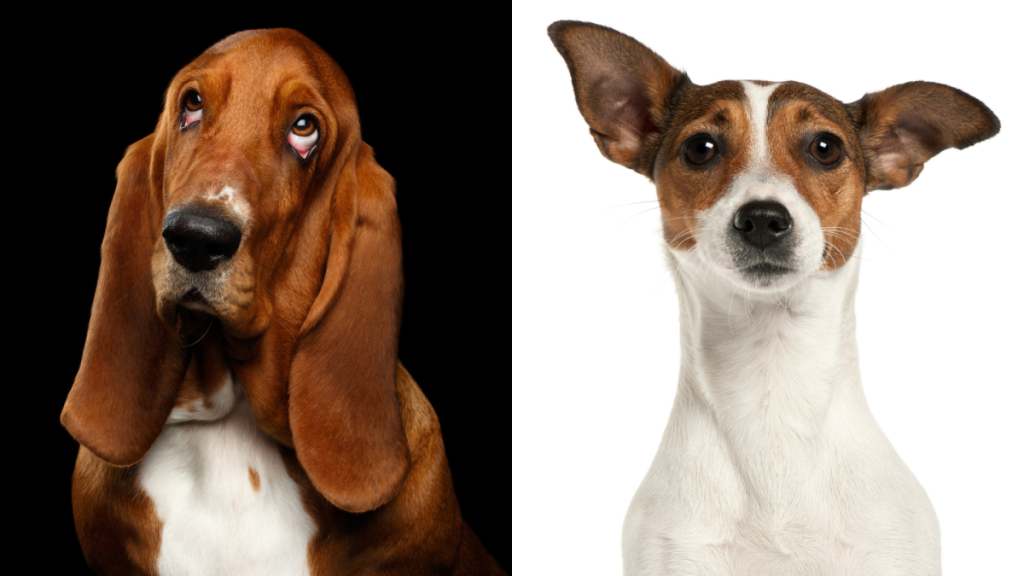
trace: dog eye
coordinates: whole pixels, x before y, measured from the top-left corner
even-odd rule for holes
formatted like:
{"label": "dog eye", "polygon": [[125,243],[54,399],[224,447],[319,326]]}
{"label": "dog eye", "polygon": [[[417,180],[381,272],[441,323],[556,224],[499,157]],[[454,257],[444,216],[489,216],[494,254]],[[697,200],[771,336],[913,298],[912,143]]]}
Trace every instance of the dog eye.
{"label": "dog eye", "polygon": [[820,135],[813,139],[807,151],[816,161],[825,166],[831,166],[837,164],[842,156],[842,146],[836,138],[828,135]]}
{"label": "dog eye", "polygon": [[697,166],[705,164],[714,158],[718,152],[718,147],[715,142],[709,135],[703,134],[699,134],[687,140],[683,146],[683,156],[686,162],[693,166]]}
{"label": "dog eye", "polygon": [[288,134],[287,139],[290,144],[302,158],[306,158],[317,143],[319,135],[315,120],[313,116],[307,114],[302,116],[294,122]]}
{"label": "dog eye", "polygon": [[191,124],[200,120],[202,116],[202,100],[200,94],[194,90],[190,90],[185,96],[183,104],[184,111],[182,119],[181,128],[183,129]]}

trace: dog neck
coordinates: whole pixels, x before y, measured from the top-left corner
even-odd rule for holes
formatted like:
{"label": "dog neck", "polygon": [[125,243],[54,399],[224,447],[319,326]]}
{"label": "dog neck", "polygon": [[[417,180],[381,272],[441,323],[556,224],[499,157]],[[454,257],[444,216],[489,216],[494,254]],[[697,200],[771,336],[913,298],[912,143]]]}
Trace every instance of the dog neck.
{"label": "dog neck", "polygon": [[673,443],[672,451],[682,450],[685,459],[710,444],[724,449],[724,461],[730,464],[750,491],[775,493],[789,481],[793,490],[817,468],[826,448],[834,443],[828,436],[839,426],[877,427],[867,408],[860,383],[855,336],[854,298],[857,282],[860,248],[852,259],[837,271],[816,273],[789,290],[768,296],[748,294],[714,273],[688,262],[684,255],[671,251],[670,260],[680,301],[682,363],[677,397],[664,443]]}

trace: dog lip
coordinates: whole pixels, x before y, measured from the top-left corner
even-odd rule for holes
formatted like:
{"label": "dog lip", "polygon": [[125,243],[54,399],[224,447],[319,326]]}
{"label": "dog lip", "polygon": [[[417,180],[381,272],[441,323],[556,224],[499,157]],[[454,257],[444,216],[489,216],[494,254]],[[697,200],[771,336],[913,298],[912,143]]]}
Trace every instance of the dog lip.
{"label": "dog lip", "polygon": [[775,264],[768,262],[764,262],[743,268],[742,271],[745,273],[768,276],[782,275],[793,270],[788,267]]}
{"label": "dog lip", "polygon": [[212,306],[204,299],[202,295],[197,289],[194,288],[190,290],[181,298],[180,303],[183,307],[195,311],[204,312],[210,314],[216,314],[216,312]]}

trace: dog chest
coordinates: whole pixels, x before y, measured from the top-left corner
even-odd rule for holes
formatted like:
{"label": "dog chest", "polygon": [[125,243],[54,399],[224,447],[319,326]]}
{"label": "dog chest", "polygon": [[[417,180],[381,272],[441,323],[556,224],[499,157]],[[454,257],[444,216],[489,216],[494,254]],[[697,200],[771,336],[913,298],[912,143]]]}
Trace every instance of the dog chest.
{"label": "dog chest", "polygon": [[[803,467],[777,446],[764,445],[763,458],[790,463],[775,470],[789,470],[789,479],[768,479],[763,471],[738,468],[732,451],[707,424],[698,410],[670,421],[667,439],[634,498],[626,518],[623,536],[625,575],[663,574],[833,576],[940,575],[938,526],[926,494],[895,454],[876,442],[857,438],[858,442],[836,442],[809,467]],[[830,429],[823,434],[830,439],[839,433]],[[684,421],[690,428],[677,428]],[[849,425],[845,419],[833,419]]]}
{"label": "dog chest", "polygon": [[[276,442],[256,427],[249,411],[248,402],[231,380],[202,409],[175,409],[162,434],[139,466],[139,482],[154,504],[163,528],[157,566],[160,576],[230,574],[251,576],[310,575],[307,555],[308,545],[316,530],[314,522],[304,509],[299,488],[289,475]],[[210,421],[203,418],[214,418],[226,412],[223,417]]]}

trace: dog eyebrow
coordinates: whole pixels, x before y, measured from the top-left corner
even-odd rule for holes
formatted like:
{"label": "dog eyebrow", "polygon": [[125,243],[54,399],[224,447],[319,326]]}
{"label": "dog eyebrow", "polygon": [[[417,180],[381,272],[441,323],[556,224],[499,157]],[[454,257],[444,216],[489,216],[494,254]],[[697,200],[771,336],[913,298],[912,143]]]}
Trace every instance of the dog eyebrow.
{"label": "dog eyebrow", "polygon": [[772,122],[776,114],[788,105],[795,103],[803,104],[795,119],[801,123],[810,121],[817,115],[839,126],[845,126],[849,122],[841,103],[835,100],[811,87],[794,82],[783,82],[771,95],[768,112],[768,124]]}

